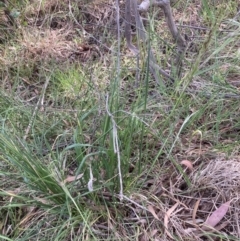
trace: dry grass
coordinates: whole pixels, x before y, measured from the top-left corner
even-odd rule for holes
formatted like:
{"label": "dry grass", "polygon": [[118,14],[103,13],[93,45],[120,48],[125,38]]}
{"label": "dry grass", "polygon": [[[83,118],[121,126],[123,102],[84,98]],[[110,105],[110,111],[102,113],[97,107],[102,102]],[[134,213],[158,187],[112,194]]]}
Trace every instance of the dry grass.
{"label": "dry grass", "polygon": [[[240,172],[240,159],[238,155],[239,150],[236,132],[239,132],[239,107],[235,105],[239,94],[239,41],[238,37],[239,25],[235,26],[225,19],[236,15],[235,4],[220,3],[217,8],[225,7],[229,12],[219,24],[218,35],[213,37],[206,51],[202,54],[198,72],[191,80],[185,92],[186,96],[173,104],[179,96],[161,97],[153,95],[158,87],[154,83],[149,90],[153,97],[153,104],[149,100],[147,113],[143,114],[144,121],[148,122],[149,132],[144,134],[144,155],[143,172],[130,183],[125,184],[129,199],[119,202],[118,196],[105,190],[98,193],[99,206],[89,200],[84,200],[87,210],[86,219],[91,227],[91,236],[83,224],[78,225],[73,221],[74,225],[68,220],[66,231],[70,234],[60,240],[77,240],[77,234],[84,240],[90,240],[90,236],[105,240],[137,240],[141,241],[152,240],[158,241],[183,240],[237,240],[240,236],[239,220]],[[19,100],[31,103],[30,99],[39,97],[44,74],[57,68],[68,76],[66,69],[76,66],[81,66],[84,79],[91,73],[91,83],[95,88],[90,97],[95,101],[100,101],[100,92],[108,88],[112,75],[109,70],[114,69],[114,51],[116,40],[115,8],[112,1],[91,1],[84,5],[77,1],[64,1],[53,0],[45,2],[31,1],[23,10],[24,15],[17,20],[18,29],[10,41],[0,47],[0,69],[2,80],[1,88],[8,93],[13,91]],[[183,73],[189,73],[209,32],[210,21],[204,13],[200,1],[187,4],[178,0],[173,10],[174,16],[178,24],[182,25],[182,33],[187,36],[188,48]],[[18,215],[20,229],[31,229],[38,225],[45,230],[53,228],[55,235],[59,235],[54,224],[61,222],[47,212],[34,208],[18,209],[26,215]],[[123,102],[132,103],[137,99],[137,94],[131,89],[133,83],[126,82],[135,74],[132,67],[132,59],[128,60],[128,55],[121,56],[124,71],[121,86],[125,92],[121,97]],[[157,18],[155,35],[161,36],[159,43],[160,49],[158,57],[167,71],[171,68],[170,56],[163,52],[169,47],[164,46],[165,40],[171,48],[173,44],[169,38],[169,34],[163,19]],[[232,201],[228,213],[222,218],[217,226],[211,229],[204,229],[204,222],[219,206],[228,201]],[[181,132],[186,116],[202,110],[202,116],[196,117],[186,130]],[[223,103],[223,110],[218,110],[220,100],[214,97],[215,92],[235,97]],[[70,99],[71,102],[80,97],[70,88],[66,87],[63,102]],[[52,93],[47,93],[45,109],[55,108]],[[78,124],[65,119],[66,130],[71,131],[71,127]],[[181,160],[187,160],[194,165],[192,170],[181,164]],[[222,149],[229,145],[234,145],[229,156]],[[6,218],[2,234],[7,236],[10,232],[6,229],[8,218]],[[85,138],[95,144],[98,133],[93,138],[86,134]],[[213,81],[222,79],[227,81],[227,87]],[[233,43],[221,49],[230,36]],[[138,146],[136,145],[131,157],[137,156]],[[139,129],[134,135],[135,140],[140,139]],[[124,44],[121,53],[129,53]],[[18,87],[14,89],[16,78],[19,82]],[[56,141],[57,134],[48,139]],[[123,111],[131,111],[130,104]],[[46,224],[40,225],[42,219],[47,220]],[[141,108],[135,112],[141,117]],[[11,203],[12,198],[1,201]],[[74,104],[70,105],[70,109],[75,111]],[[83,85],[85,91],[89,83]],[[174,151],[170,148],[175,142]],[[228,109],[236,111],[229,114]],[[211,55],[214,50],[219,54]],[[177,112],[171,112],[176,106]],[[183,88],[178,88],[180,95]],[[70,84],[76,80],[72,77]],[[100,108],[98,119],[102,114]],[[211,70],[212,64],[217,66]],[[86,92],[81,92],[82,98]],[[212,104],[207,103],[212,98]],[[161,12],[156,16],[163,16]],[[202,98],[196,94],[203,94]],[[135,169],[134,162],[131,168]],[[184,103],[183,107],[178,103]]]}

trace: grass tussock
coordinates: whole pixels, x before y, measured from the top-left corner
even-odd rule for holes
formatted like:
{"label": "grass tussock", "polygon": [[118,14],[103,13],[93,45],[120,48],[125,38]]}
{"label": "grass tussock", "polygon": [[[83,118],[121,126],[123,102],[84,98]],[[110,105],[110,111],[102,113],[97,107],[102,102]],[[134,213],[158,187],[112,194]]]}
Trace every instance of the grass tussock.
{"label": "grass tussock", "polygon": [[[124,4],[120,4],[120,16],[119,25],[116,20],[117,13],[114,1],[1,1],[0,10],[0,164],[1,168],[0,175],[0,240],[7,240],[138,240],[142,241],[151,240],[239,240],[239,182],[240,178],[239,139],[240,122],[239,111],[240,92],[239,46],[240,18],[236,1],[185,1],[180,0],[171,3],[174,17],[187,45],[180,78],[174,75],[176,48],[166,24],[162,10],[156,7],[142,14],[153,52],[160,67],[174,78],[175,82],[171,84],[161,75],[163,85],[158,85],[150,72],[148,60],[148,48],[141,46],[141,54],[137,57],[130,53],[123,37],[124,29]],[[141,45],[133,27],[133,43]],[[120,35],[117,39],[117,26],[120,27]]]}

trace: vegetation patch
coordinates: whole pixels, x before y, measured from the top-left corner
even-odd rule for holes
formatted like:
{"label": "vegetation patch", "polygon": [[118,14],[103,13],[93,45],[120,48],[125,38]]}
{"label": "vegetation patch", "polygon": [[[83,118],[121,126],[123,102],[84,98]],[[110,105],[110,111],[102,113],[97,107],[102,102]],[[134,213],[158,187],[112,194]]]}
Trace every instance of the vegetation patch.
{"label": "vegetation patch", "polygon": [[[138,27],[131,25],[132,44],[139,47],[139,55],[132,54],[124,37],[125,19],[125,3],[108,0],[83,1],[13,1],[0,1],[0,167],[0,205],[0,240],[40,240],[182,240],[239,240],[239,182],[240,178],[239,139],[240,122],[239,63],[239,4],[235,1],[186,1],[180,0],[171,2],[173,16],[186,44],[186,51],[183,55],[180,76],[176,74],[176,48],[161,8],[156,6],[141,14],[149,41],[147,45],[139,37]],[[165,74],[157,76],[162,82],[157,82],[151,68],[150,58],[151,54]]]}

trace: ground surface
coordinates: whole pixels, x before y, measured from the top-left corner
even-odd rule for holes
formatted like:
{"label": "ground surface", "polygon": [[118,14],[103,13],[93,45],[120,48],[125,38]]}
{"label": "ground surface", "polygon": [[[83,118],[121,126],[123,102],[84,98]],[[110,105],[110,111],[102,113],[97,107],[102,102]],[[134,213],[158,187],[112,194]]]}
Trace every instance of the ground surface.
{"label": "ground surface", "polygon": [[[0,1],[0,77],[0,119],[1,123],[0,146],[0,199],[1,203],[0,240],[188,240],[240,240],[239,220],[240,188],[240,141],[239,137],[240,125],[240,71],[239,67],[240,51],[240,28],[239,3],[235,1],[172,1],[172,9],[175,20],[188,46],[184,57],[181,78],[174,77],[176,82],[171,84],[162,76],[163,85],[158,85],[148,69],[148,49],[143,46],[138,61],[129,49],[123,37],[124,25],[124,3],[120,0],[120,38],[117,37],[116,2],[107,0],[81,1],[52,0],[45,2],[34,0],[30,1]],[[175,46],[164,19],[164,14],[160,8],[154,8],[142,14],[151,40],[151,45],[159,66],[172,76],[174,71]],[[133,43],[141,45],[136,35],[136,29],[133,25]]]}

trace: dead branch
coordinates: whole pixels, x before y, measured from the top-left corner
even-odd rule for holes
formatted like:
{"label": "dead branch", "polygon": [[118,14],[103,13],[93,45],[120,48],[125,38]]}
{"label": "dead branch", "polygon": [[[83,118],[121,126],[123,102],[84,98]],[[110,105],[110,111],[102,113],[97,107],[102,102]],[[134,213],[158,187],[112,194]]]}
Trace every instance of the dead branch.
{"label": "dead branch", "polygon": [[[145,44],[145,46],[148,46],[148,39],[146,33],[146,31],[139,13],[139,11],[147,11],[151,4],[159,6],[163,9],[165,16],[167,24],[173,37],[175,42],[176,42],[178,51],[176,61],[175,61],[177,72],[178,77],[180,77],[181,73],[182,60],[185,52],[185,42],[183,38],[179,32],[174,21],[171,10],[170,1],[168,0],[144,0],[138,7],[137,0],[126,0],[125,7],[125,35],[127,42],[128,47],[133,53],[138,54],[139,52],[139,48],[135,47],[132,43],[131,31],[132,19],[132,12],[135,17],[135,23],[137,30],[138,35]],[[149,57],[150,69],[156,81],[157,81],[159,85],[162,81],[159,80],[159,73],[163,75],[169,79],[173,82],[174,80],[167,72],[163,70],[158,65],[156,61],[151,48],[149,50]]]}

